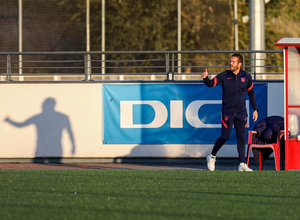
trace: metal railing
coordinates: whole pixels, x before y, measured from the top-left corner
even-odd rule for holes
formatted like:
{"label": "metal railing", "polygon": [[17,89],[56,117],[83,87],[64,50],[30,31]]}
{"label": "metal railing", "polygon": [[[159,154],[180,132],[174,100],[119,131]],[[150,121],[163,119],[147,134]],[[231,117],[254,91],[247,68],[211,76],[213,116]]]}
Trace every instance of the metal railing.
{"label": "metal railing", "polygon": [[[89,82],[96,81],[112,81],[123,82],[146,81],[176,81],[201,80],[201,73],[208,68],[209,75],[213,76],[227,69],[231,55],[237,51],[133,51],[110,51],[103,52],[99,51],[87,52],[64,52],[0,52],[0,81],[5,82],[17,82],[24,81],[29,82],[56,81],[54,82],[79,81]],[[246,50],[244,51],[238,51],[244,57],[243,69],[251,74],[255,80],[283,80],[283,54],[282,50],[266,50],[254,51]]]}

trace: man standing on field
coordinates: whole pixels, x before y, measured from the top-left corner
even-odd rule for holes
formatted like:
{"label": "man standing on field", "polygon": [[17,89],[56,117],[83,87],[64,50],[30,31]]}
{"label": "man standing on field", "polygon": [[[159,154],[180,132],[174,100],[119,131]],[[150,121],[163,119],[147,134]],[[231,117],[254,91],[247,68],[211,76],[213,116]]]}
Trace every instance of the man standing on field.
{"label": "man standing on field", "polygon": [[236,130],[237,144],[237,148],[240,162],[238,168],[239,171],[253,171],[245,163],[245,141],[247,124],[247,120],[246,97],[247,91],[253,110],[253,120],[256,121],[258,117],[258,112],[255,94],[253,88],[253,84],[251,75],[241,69],[243,61],[243,57],[239,54],[233,54],[230,60],[230,70],[227,70],[219,74],[210,80],[208,76],[207,68],[202,74],[202,77],[205,83],[208,87],[213,87],[222,84],[222,129],[221,136],[216,141],[211,154],[207,158],[207,166],[210,171],[214,171],[215,169],[216,154],[229,138],[234,124]]}

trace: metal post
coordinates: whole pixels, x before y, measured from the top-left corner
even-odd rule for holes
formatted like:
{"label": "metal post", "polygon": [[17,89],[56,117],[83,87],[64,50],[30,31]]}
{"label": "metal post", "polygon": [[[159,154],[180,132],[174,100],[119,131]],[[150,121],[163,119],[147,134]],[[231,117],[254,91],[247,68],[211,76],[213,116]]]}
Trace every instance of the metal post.
{"label": "metal post", "polygon": [[168,52],[165,56],[166,64],[166,80],[169,80],[169,56]]}
{"label": "metal post", "polygon": [[88,73],[87,66],[88,68],[87,59],[87,54],[84,54],[84,65],[85,77],[85,81],[88,81]]}
{"label": "metal post", "polygon": [[179,75],[181,72],[181,52],[180,54],[181,48],[181,0],[177,0],[178,2],[178,16],[177,14],[178,18],[178,53],[179,51],[178,56],[178,71],[177,71]]}
{"label": "metal post", "polygon": [[90,50],[90,0],[86,0],[86,49],[88,53]]}
{"label": "metal post", "polygon": [[175,69],[174,65],[175,63],[174,56],[174,52],[172,55],[172,82],[174,79],[174,73]]}
{"label": "metal post", "polygon": [[85,74],[85,81],[92,81],[91,72],[91,65],[90,67],[91,62],[91,58],[90,54],[85,54],[84,57]]}
{"label": "metal post", "polygon": [[235,50],[239,50],[238,39],[239,41],[238,36],[238,9],[237,0],[234,0],[234,20],[235,36]]}
{"label": "metal post", "polygon": [[[263,0],[250,0],[249,2],[250,18],[250,50],[265,50],[265,4]],[[257,73],[265,73],[265,68],[262,66],[265,66],[265,55],[264,53],[260,53],[256,55],[256,65],[259,66],[255,71]],[[267,78],[265,74],[264,74],[260,76],[262,76],[263,79]]]}
{"label": "metal post", "polygon": [[[90,50],[90,0],[86,0],[86,49],[88,53]],[[86,57],[86,72],[86,81],[89,80],[91,80],[91,58],[90,54],[87,54]]]}
{"label": "metal post", "polygon": [[[18,12],[19,14],[19,32],[19,52],[23,52],[23,48],[22,44],[23,38],[23,31],[22,33],[23,27],[23,13],[22,15],[23,7],[23,3],[22,5],[23,0],[19,0],[18,4],[19,4]],[[22,54],[19,54],[19,75],[22,75],[23,73],[23,63]],[[24,78],[23,76],[19,76],[19,80],[22,81],[24,80]]]}
{"label": "metal post", "polygon": [[5,81],[11,81],[11,60],[10,55],[7,55],[7,80]]}
{"label": "metal post", "polygon": [[92,65],[91,60],[92,62],[91,58],[91,54],[88,54],[88,66],[89,64],[88,69],[89,77],[89,81],[93,81],[92,78]]}
{"label": "metal post", "polygon": [[254,63],[253,61],[254,67],[254,80],[256,80],[256,53],[254,53]]}
{"label": "metal post", "polygon": [[246,71],[246,70],[245,63],[246,65],[245,60],[245,53],[241,54],[243,55],[243,70]]}
{"label": "metal post", "polygon": [[[102,33],[101,40],[102,50],[104,53],[105,49],[105,0],[102,0],[102,18],[101,20],[102,28],[101,35]],[[105,54],[102,54],[101,57],[102,62],[101,65],[101,70],[102,74],[105,74],[106,70],[105,72],[105,58],[106,60]]]}

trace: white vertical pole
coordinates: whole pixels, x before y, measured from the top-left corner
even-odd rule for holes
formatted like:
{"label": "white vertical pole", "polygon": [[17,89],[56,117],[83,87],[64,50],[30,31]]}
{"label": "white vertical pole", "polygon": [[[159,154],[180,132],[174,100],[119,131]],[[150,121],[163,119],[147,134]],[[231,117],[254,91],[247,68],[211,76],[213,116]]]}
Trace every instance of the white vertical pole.
{"label": "white vertical pole", "polygon": [[[86,51],[89,52],[90,50],[90,0],[86,0]],[[88,77],[89,75],[88,80],[92,79],[91,78],[91,58],[90,54],[87,54],[87,65]]]}
{"label": "white vertical pole", "polygon": [[[250,50],[265,50],[265,5],[264,0],[250,0],[249,4],[250,14]],[[265,68],[263,67],[265,64],[265,54],[263,53],[257,53],[256,56],[256,63],[254,60],[255,65],[257,66],[256,69],[256,73],[263,73],[265,72]],[[261,79],[266,79],[266,75],[264,74],[262,76],[261,74]],[[253,60],[253,55],[252,58]]]}
{"label": "white vertical pole", "polygon": [[178,74],[182,73],[181,72],[181,52],[180,54],[181,48],[181,0],[178,0],[178,52],[179,50],[178,57]]}
{"label": "white vertical pole", "polygon": [[[23,47],[22,43],[23,35],[22,31],[23,29],[23,17],[22,13],[23,9],[22,2],[24,0],[19,0],[18,5],[19,3],[19,13],[18,11],[19,15],[19,52],[23,52]],[[19,75],[22,75],[23,73],[22,69],[23,65],[22,55],[20,53],[19,55]],[[24,77],[19,76],[19,80],[22,81],[24,81]]]}
{"label": "white vertical pole", "polygon": [[90,50],[90,0],[86,0],[86,49],[88,53]]}
{"label": "white vertical pole", "polygon": [[239,50],[239,49],[238,40],[239,42],[238,35],[238,9],[237,0],[234,0],[234,21],[235,37],[235,50]]}
{"label": "white vertical pole", "polygon": [[[105,0],[102,0],[102,17],[101,21],[102,25],[102,29],[101,34],[102,34],[101,39],[101,48],[104,53],[105,49]],[[101,70],[102,74],[105,74],[105,54],[102,54],[102,58],[101,56],[102,61]]]}

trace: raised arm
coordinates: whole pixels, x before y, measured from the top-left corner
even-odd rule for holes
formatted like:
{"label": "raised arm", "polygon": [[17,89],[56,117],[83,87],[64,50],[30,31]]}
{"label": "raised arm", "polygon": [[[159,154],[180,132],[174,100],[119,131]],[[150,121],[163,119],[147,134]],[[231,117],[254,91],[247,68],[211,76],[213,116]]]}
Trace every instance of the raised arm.
{"label": "raised arm", "polygon": [[32,118],[29,119],[23,122],[16,122],[12,120],[8,117],[3,121],[5,121],[16,127],[24,127],[32,123]]}
{"label": "raised arm", "polygon": [[213,87],[221,83],[222,82],[221,75],[219,74],[212,79],[209,79],[208,74],[207,68],[206,70],[205,68],[205,72],[203,72],[201,76],[203,80],[206,85],[206,86],[211,87]]}

